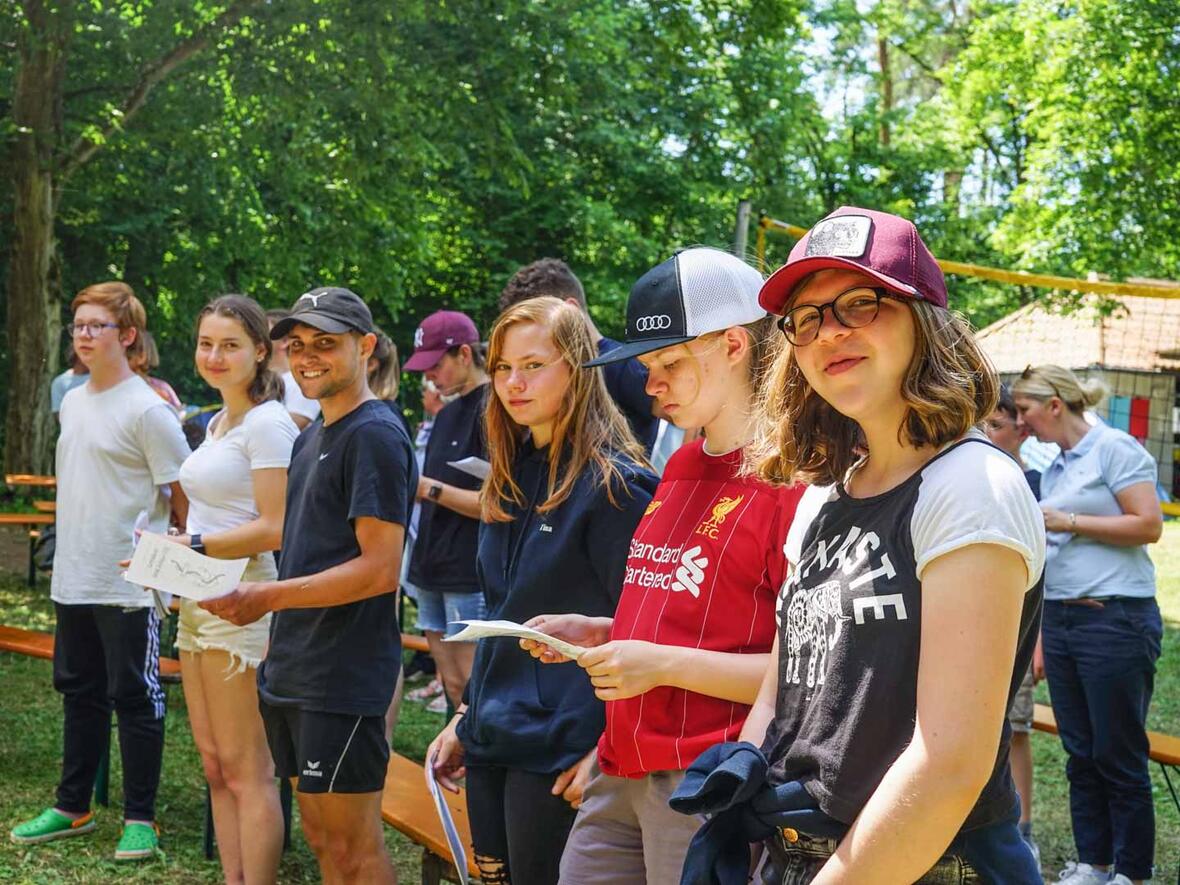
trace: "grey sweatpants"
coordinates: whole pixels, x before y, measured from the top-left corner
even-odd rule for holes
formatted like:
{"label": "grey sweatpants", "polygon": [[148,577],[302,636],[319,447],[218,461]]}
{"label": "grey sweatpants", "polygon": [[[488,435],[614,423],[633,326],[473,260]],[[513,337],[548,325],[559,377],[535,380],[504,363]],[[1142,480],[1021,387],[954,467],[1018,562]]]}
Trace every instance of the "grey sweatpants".
{"label": "grey sweatpants", "polygon": [[560,885],[661,885],[678,882],[689,843],[703,822],[703,817],[682,815],[668,808],[668,799],[683,778],[683,771],[654,772],[638,780],[602,774],[596,763],[590,781],[584,791],[582,803],[566,844],[560,867]]}

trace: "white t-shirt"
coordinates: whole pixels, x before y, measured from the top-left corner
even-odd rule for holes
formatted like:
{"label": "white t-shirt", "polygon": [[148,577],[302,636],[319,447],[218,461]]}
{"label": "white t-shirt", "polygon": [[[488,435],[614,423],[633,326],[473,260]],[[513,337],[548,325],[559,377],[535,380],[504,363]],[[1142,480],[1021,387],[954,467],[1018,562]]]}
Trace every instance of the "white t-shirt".
{"label": "white t-shirt", "polygon": [[98,394],[87,384],[69,391],[61,402],[61,431],[56,450],[57,501],[55,553],[50,598],[63,604],[112,604],[130,607],[147,607],[153,603],[150,594],[123,580],[118,562],[131,556],[135,527],[161,533],[167,530],[170,494],[166,486],[178,479],[180,467],[190,452],[175,412],[140,376],[134,376]]}
{"label": "white t-shirt", "polygon": [[320,406],[318,401],[305,397],[294,378],[292,372],[288,371],[282,375],[285,391],[283,403],[288,412],[306,418],[310,421],[314,421],[320,414]]}
{"label": "white t-shirt", "polygon": [[283,403],[269,400],[252,408],[238,425],[219,437],[214,434],[227,413],[222,409],[209,423],[205,439],[180,468],[179,479],[190,503],[186,532],[206,534],[228,530],[257,518],[259,514],[255,500],[251,470],[271,468],[288,468],[293,444],[299,432]]}
{"label": "white t-shirt", "polygon": [[[909,521],[917,577],[919,581],[927,565],[936,558],[968,545],[987,543],[1010,548],[1021,556],[1027,568],[1026,591],[1034,588],[1045,566],[1046,544],[1043,517],[1019,466],[1012,458],[991,445],[963,444],[922,468],[918,495],[907,510],[890,512],[887,520]],[[789,562],[800,562],[805,534],[824,504],[839,499],[836,486],[810,487],[800,502],[785,545]],[[963,437],[987,441],[981,431],[972,430]],[[850,476],[860,463],[849,470]]]}

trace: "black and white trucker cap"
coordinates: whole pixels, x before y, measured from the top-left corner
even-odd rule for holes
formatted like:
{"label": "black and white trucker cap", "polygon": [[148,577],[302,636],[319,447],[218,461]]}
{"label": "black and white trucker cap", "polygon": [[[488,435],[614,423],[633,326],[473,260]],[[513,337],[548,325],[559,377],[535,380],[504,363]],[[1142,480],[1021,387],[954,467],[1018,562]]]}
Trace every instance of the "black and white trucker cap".
{"label": "black and white trucker cap", "polygon": [[705,334],[756,321],[768,315],[757,300],[764,281],[761,274],[737,257],[716,248],[695,247],[683,250],[645,273],[633,286],[628,299],[625,339],[622,345],[584,364],[588,367],[608,364],[688,341]]}

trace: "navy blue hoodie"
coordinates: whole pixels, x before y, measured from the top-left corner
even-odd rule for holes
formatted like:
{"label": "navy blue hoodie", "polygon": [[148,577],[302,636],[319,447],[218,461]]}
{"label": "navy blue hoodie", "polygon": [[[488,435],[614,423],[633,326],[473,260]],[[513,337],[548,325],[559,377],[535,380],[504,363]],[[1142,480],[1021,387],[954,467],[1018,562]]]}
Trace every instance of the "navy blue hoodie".
{"label": "navy blue hoodie", "polygon": [[[568,497],[557,509],[542,515],[535,511],[548,494],[548,451],[525,442],[514,466],[513,478],[529,502],[525,508],[506,507],[513,521],[480,524],[477,573],[488,604],[488,619],[506,619],[521,623],[540,614],[573,613],[605,617],[613,616],[620,594],[632,535],[658,484],[657,476],[621,455],[613,459],[625,479],[613,489],[618,506],[612,505],[595,469],[584,470]],[[588,675],[574,663],[542,664],[520,648],[516,638],[490,638],[479,641],[465,698],[469,708],[457,726],[468,764],[500,765],[543,774],[561,771],[573,765],[595,745],[605,726],[604,705],[595,696]]]}

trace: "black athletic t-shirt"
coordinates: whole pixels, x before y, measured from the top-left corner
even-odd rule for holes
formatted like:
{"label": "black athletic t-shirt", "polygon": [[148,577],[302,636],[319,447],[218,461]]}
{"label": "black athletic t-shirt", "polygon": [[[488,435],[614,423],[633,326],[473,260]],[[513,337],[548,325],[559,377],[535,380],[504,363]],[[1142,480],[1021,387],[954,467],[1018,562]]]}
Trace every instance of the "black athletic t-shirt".
{"label": "black athletic t-shirt", "polygon": [[[462,515],[429,499],[423,499],[421,505],[417,539],[414,544],[409,576],[410,584],[433,591],[469,593],[479,592],[476,566],[479,520]],[[423,476],[463,489],[478,490],[482,484],[479,479],[447,464],[471,456],[486,460],[487,454],[483,428],[483,415],[490,384],[484,383],[446,405],[436,416],[425,454]]]}
{"label": "black athletic t-shirt", "polygon": [[[407,526],[418,480],[411,442],[385,402],[371,399],[329,426],[317,419],[295,442],[289,471],[279,579],[313,575],[360,556],[354,528],[356,518],[369,517]],[[305,710],[370,716],[383,715],[390,702],[401,665],[394,578],[389,593],[334,607],[285,609],[274,614],[268,652],[258,671],[259,694],[269,704],[298,707]]]}
{"label": "black athletic t-shirt", "polygon": [[[853,499],[839,486],[810,488],[803,497],[788,538],[787,553],[792,566],[779,601],[779,685],[775,716],[762,747],[771,763],[770,780],[776,784],[799,780],[826,814],[847,824],[853,821],[912,738],[915,723],[922,616],[921,573],[930,560],[977,542],[1006,546],[1022,555],[1031,574],[1021,616],[1019,641],[1010,679],[1007,710],[1029,666],[1039,627],[1043,592],[1044,522],[1021,471],[1012,459],[974,432],[963,441],[947,449],[906,482],[876,497]],[[968,830],[996,822],[1009,812],[1017,799],[1008,770],[1009,727],[1006,717],[992,775],[962,828]],[[986,576],[980,579],[980,592],[987,592]]]}
{"label": "black athletic t-shirt", "polygon": [[[649,373],[637,359],[633,358],[602,366],[604,382],[609,394],[627,419],[636,438],[644,448],[646,455],[650,457],[657,438],[659,421],[652,413],[653,397],[647,394],[645,388]],[[620,342],[604,337],[599,340],[597,347],[600,356],[610,352],[621,346]]]}

